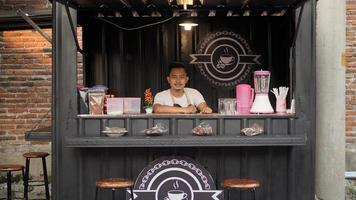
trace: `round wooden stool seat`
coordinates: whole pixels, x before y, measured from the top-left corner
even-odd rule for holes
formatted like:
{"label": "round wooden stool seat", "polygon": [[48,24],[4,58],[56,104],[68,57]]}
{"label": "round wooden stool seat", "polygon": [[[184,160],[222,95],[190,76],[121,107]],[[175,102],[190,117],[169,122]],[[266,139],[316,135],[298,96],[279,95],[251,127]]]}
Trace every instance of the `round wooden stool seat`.
{"label": "round wooden stool seat", "polygon": [[124,188],[128,188],[133,186],[134,184],[134,182],[133,181],[129,179],[119,178],[107,178],[109,179],[104,179],[96,181],[96,187],[99,188],[109,188],[113,189]]}
{"label": "round wooden stool seat", "polygon": [[4,171],[2,172],[9,171],[20,171],[24,169],[24,166],[23,165],[13,164],[2,164],[4,165],[0,165],[0,171]]}
{"label": "round wooden stool seat", "polygon": [[26,158],[41,158],[46,157],[50,154],[46,152],[27,152],[22,155]]}
{"label": "round wooden stool seat", "polygon": [[260,185],[259,181],[250,179],[225,179],[222,183],[222,187],[227,188],[234,188],[251,189],[260,187]]}

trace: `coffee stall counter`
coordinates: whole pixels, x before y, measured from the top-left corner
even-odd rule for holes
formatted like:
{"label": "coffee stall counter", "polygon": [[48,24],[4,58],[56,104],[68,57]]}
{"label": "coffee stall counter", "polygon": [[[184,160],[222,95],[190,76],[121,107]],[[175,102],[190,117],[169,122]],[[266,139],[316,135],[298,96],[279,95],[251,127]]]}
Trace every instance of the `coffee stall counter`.
{"label": "coffee stall counter", "polygon": [[275,135],[267,136],[263,135],[261,136],[188,136],[134,136],[108,137],[104,136],[98,137],[70,137],[66,138],[66,146],[69,147],[83,148],[92,147],[215,147],[222,146],[220,147],[229,146],[292,146],[305,145],[306,141],[306,137],[302,135]]}
{"label": "coffee stall counter", "polygon": [[294,114],[279,114],[275,113],[271,114],[242,114],[230,115],[214,113],[210,114],[198,114],[200,113],[194,114],[155,114],[157,113],[150,114],[146,114],[142,113],[140,114],[132,114],[110,115],[98,115],[80,114],[76,117],[79,119],[95,119],[99,119],[124,118],[294,118],[298,117]]}
{"label": "coffee stall counter", "polygon": [[[124,115],[78,115],[78,131],[76,135],[71,135],[66,137],[65,143],[67,147],[76,147],[80,148],[89,147],[183,147],[192,146],[196,147],[219,146],[283,146],[306,145],[306,133],[300,133],[296,131],[295,126],[296,115],[279,115],[275,114],[253,115],[232,115],[210,114],[192,114],[188,115],[182,114],[126,114]],[[192,129],[202,122],[208,123],[212,128],[212,136],[196,136],[192,134]],[[158,123],[162,123],[167,127],[168,131],[158,136],[147,136],[142,130],[152,127]],[[128,134],[118,137],[109,137],[102,133],[105,127],[118,127],[127,128]],[[245,136],[241,135],[241,129],[258,124],[263,130],[263,134],[255,136]]]}

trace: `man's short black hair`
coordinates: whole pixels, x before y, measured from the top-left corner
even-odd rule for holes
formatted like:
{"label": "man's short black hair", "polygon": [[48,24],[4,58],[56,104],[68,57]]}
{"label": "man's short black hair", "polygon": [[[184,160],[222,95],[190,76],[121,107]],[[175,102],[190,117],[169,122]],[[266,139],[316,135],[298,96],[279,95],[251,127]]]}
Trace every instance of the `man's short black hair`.
{"label": "man's short black hair", "polygon": [[187,71],[185,64],[182,62],[172,62],[171,64],[170,62],[169,69],[169,74],[172,70],[172,69],[176,68],[180,68],[185,69],[183,70],[187,73],[185,74],[188,74]]}

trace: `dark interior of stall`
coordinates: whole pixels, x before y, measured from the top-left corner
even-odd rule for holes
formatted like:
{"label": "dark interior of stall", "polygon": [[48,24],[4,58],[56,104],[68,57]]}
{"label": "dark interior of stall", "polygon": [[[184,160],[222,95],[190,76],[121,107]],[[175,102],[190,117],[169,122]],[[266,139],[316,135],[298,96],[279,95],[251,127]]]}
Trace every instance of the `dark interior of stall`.
{"label": "dark interior of stall", "polygon": [[[217,112],[217,98],[235,98],[235,87],[216,87],[208,82],[199,72],[194,64],[189,64],[191,60],[190,54],[194,53],[200,41],[209,33],[219,31],[233,31],[247,40],[255,54],[262,55],[259,59],[260,64],[254,64],[252,70],[271,70],[271,77],[270,88],[282,86],[291,87],[289,60],[289,50],[292,44],[295,24],[293,11],[288,12],[283,16],[248,16],[250,17],[240,16],[222,17],[222,11],[214,17],[203,16],[193,17],[176,17],[166,22],[157,25],[147,26],[151,24],[160,22],[170,17],[131,17],[121,18],[113,17],[78,15],[86,17],[79,18],[79,23],[83,28],[83,49],[88,55],[84,56],[85,84],[90,87],[97,84],[103,84],[110,88],[108,92],[120,97],[143,97],[143,93],[146,88],[152,88],[153,94],[169,88],[166,78],[169,64],[174,61],[179,61],[185,63],[190,79],[187,86],[198,89],[203,95],[208,104]],[[193,21],[199,25],[188,32],[177,24],[188,19]],[[253,72],[240,83],[247,83],[253,86]],[[121,28],[132,28],[146,26],[136,30],[124,30]],[[273,106],[275,100],[274,96],[270,93],[270,99]],[[189,11],[182,15],[188,15]]]}

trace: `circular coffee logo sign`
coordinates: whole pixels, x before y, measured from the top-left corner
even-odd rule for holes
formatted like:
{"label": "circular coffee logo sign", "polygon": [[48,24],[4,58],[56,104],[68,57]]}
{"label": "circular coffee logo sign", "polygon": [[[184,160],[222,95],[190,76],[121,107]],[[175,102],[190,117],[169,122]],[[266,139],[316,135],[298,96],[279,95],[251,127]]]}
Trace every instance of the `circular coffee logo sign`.
{"label": "circular coffee logo sign", "polygon": [[201,74],[210,82],[214,85],[220,87],[232,87],[244,81],[252,71],[253,64],[260,64],[258,59],[261,55],[254,55],[249,45],[245,39],[238,34],[230,31],[221,31],[208,34],[199,44],[195,54],[190,55],[192,59],[190,63],[195,64]]}
{"label": "circular coffee logo sign", "polygon": [[[213,179],[208,171],[197,162],[187,157],[161,157],[151,163],[141,171],[140,175],[137,177],[133,191],[135,200],[223,200],[223,190],[217,190]],[[130,195],[128,190],[127,198]]]}

